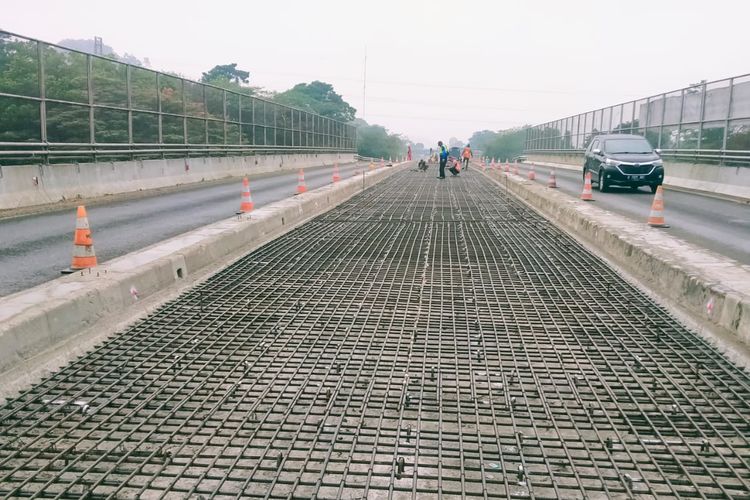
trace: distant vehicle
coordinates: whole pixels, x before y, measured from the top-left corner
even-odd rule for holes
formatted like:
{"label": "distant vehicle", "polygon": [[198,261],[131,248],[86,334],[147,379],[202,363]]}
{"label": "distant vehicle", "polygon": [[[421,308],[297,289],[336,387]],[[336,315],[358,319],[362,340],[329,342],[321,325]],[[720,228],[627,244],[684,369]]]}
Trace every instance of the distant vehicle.
{"label": "distant vehicle", "polygon": [[449,156],[449,160],[453,160],[454,161],[460,158],[462,148],[456,147],[450,147],[448,152]]}
{"label": "distant vehicle", "polygon": [[635,190],[642,186],[648,185],[652,192],[656,192],[658,186],[662,184],[664,177],[663,162],[660,155],[660,150],[653,148],[646,138],[638,135],[624,134],[598,135],[593,138],[585,153],[585,161],[583,169],[584,178],[589,171],[592,175],[592,183],[596,184],[601,192],[607,192],[611,186],[625,186]]}
{"label": "distant vehicle", "polygon": [[523,155],[520,155],[515,157],[511,160],[514,162],[522,162],[526,161],[527,157]]}

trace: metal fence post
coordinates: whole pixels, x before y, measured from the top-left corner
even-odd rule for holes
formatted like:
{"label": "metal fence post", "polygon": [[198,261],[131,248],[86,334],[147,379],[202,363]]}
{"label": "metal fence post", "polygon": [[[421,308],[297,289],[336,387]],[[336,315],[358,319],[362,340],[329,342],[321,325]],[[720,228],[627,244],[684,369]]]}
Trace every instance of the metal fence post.
{"label": "metal fence post", "polygon": [[661,95],[662,102],[661,105],[661,119],[659,125],[659,139],[657,142],[657,148],[661,148],[661,138],[664,132],[664,115],[667,111],[667,94],[665,93]]}
{"label": "metal fence post", "polygon": [[185,156],[189,156],[187,152],[187,146],[189,143],[188,137],[187,114],[187,104],[186,93],[185,88],[186,90],[185,80],[182,78],[180,78],[181,84],[182,108],[183,134],[183,143],[185,146],[186,152]]}
{"label": "metal fence post", "polygon": [[[133,120],[132,99],[131,76],[131,66],[129,63],[126,67],[126,84],[128,123],[128,143],[131,149],[134,143],[133,138]],[[131,159],[135,158],[131,153]]]}
{"label": "metal fence post", "polygon": [[[727,142],[729,134],[729,126],[731,115],[731,111],[733,103],[734,95],[734,78],[731,78],[729,85],[729,96],[727,106],[727,111],[726,115],[724,131],[722,145],[722,156],[724,155],[727,149]],[[723,157],[722,162],[723,164]]]}
{"label": "metal fence post", "polygon": [[157,111],[158,141],[159,144],[163,144],[163,125],[162,104],[161,93],[160,76],[161,74],[157,72],[156,75],[156,91],[157,107]]}
{"label": "metal fence post", "polygon": [[87,90],[88,98],[89,120],[90,144],[95,144],[94,106],[92,72],[93,67],[91,54],[86,54],[87,78]]}
{"label": "metal fence post", "polygon": [[702,139],[703,127],[705,116],[706,92],[707,85],[704,82],[701,86],[701,106],[699,120],[699,128],[698,135],[697,150],[700,150],[702,145]]}
{"label": "metal fence post", "polygon": [[42,47],[42,43],[37,41],[36,44],[37,49],[38,65],[39,92],[40,96],[40,138],[42,143],[47,143],[47,124],[46,101],[46,85],[45,78],[46,80],[44,58],[44,51]]}

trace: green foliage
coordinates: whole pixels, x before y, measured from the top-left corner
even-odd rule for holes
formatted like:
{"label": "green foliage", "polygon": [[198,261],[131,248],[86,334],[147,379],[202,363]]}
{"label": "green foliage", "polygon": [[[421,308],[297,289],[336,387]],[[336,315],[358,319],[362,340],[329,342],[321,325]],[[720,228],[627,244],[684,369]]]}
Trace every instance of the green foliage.
{"label": "green foliage", "polygon": [[293,88],[278,94],[274,97],[274,101],[283,104],[319,114],[340,121],[349,122],[355,118],[356,109],[349,105],[339,94],[335,92],[332,85],[321,81],[314,81],[309,84],[303,83],[297,84]]}
{"label": "green foliage", "polygon": [[357,151],[359,155],[368,157],[381,158],[394,158],[400,155],[405,155],[407,148],[407,141],[398,134],[389,134],[385,128],[379,125],[370,125],[362,120],[356,120],[357,130]]}
{"label": "green foliage", "polygon": [[217,65],[207,72],[202,73],[201,82],[229,90],[247,95],[261,95],[265,93],[261,88],[248,85],[250,74],[248,71],[241,70],[237,68],[237,63],[222,65]]}
{"label": "green foliage", "polygon": [[[178,75],[154,72],[138,66],[126,66],[118,61],[42,44],[39,51],[38,42],[0,33],[0,93],[9,95],[0,96],[0,142],[42,142],[42,103],[21,97],[41,97],[40,54],[44,64],[44,85],[46,100],[46,140],[51,143],[128,143],[130,132],[134,144],[159,144],[159,130],[164,144],[226,144],[329,146],[336,142],[329,134],[344,134],[344,127],[313,116],[305,116],[280,104],[242,96],[275,97],[273,93],[247,85],[250,75],[233,64],[218,65],[203,74],[202,81],[208,85],[189,81]],[[350,121],[355,111],[325,82],[298,85],[281,95],[279,101],[292,101],[302,108],[335,119]],[[398,152],[399,137],[386,135],[385,147],[380,152],[385,155]]]}
{"label": "green foliage", "polygon": [[488,130],[484,130],[473,133],[468,142],[471,146],[473,150],[477,151],[481,151],[485,152],[490,143],[497,137],[498,133]]}
{"label": "green foliage", "polygon": [[[36,44],[30,42],[14,41],[11,37],[0,35],[0,92],[12,94],[39,97],[39,85],[37,68],[38,62]],[[0,97],[0,141],[11,142],[40,141],[39,104],[6,97]]]}
{"label": "green foliage", "polygon": [[529,126],[511,129],[495,132],[486,130],[475,132],[471,137],[469,141],[473,149],[482,151],[485,156],[504,160],[513,158],[522,154],[524,149],[526,134],[526,130]]}
{"label": "green foliage", "polygon": [[201,82],[206,83],[215,84],[216,81],[227,81],[238,85],[248,83],[250,74],[246,71],[237,68],[237,62],[225,65],[217,65],[207,72],[202,73]]}
{"label": "green foliage", "polygon": [[750,125],[737,126],[734,130],[730,130],[727,140],[727,150],[735,150],[750,151]]}

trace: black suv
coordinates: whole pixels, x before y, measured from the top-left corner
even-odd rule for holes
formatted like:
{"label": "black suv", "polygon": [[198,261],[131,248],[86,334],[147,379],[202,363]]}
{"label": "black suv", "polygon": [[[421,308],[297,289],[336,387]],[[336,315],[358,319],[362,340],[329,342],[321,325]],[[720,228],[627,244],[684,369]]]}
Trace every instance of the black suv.
{"label": "black suv", "polygon": [[634,190],[641,186],[648,185],[654,193],[664,180],[664,169],[659,150],[654,150],[648,141],[642,136],[626,134],[596,135],[586,150],[583,172],[584,180],[587,172],[592,172],[592,183],[596,183],[601,192],[606,192],[612,185],[627,186]]}

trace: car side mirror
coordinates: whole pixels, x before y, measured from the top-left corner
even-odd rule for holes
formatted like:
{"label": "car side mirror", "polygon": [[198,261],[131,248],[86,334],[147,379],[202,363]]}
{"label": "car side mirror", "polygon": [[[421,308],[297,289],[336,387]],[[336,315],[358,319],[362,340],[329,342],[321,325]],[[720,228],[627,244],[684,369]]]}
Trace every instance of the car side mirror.
{"label": "car side mirror", "polygon": [[657,147],[654,151],[657,155],[661,156],[662,152],[662,150],[658,148]]}
{"label": "car side mirror", "polygon": [[593,153],[597,155],[601,154],[601,150],[602,149],[596,148],[592,150]]}

